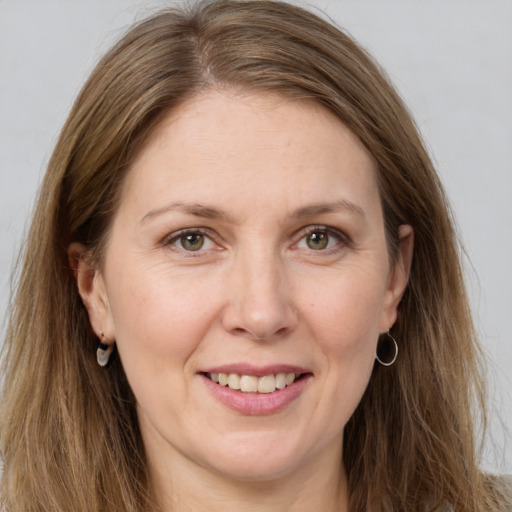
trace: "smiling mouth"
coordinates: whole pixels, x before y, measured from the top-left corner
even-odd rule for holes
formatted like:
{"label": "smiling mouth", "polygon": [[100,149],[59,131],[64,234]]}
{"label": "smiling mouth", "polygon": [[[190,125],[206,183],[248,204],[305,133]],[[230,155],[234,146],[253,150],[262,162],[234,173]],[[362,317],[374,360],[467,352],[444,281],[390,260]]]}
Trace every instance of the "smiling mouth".
{"label": "smiling mouth", "polygon": [[244,393],[261,393],[265,394],[272,393],[278,390],[284,389],[308,374],[286,373],[282,372],[275,374],[270,374],[258,377],[253,375],[242,375],[234,373],[203,373],[203,375],[218,385],[225,387]]}

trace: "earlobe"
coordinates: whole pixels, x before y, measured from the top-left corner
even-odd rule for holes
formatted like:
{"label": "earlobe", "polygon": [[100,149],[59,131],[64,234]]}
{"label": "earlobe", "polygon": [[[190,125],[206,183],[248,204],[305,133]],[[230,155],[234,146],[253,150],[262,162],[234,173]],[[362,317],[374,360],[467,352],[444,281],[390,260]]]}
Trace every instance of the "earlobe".
{"label": "earlobe", "polygon": [[104,333],[103,337],[109,339],[115,339],[115,336],[109,302],[102,275],[92,262],[90,252],[83,244],[76,242],[70,244],[67,251],[69,263],[77,285],[78,292],[85,307],[88,313],[90,324],[99,339],[100,333]]}
{"label": "earlobe", "polygon": [[398,306],[405,291],[408,283],[413,259],[414,237],[414,233],[413,228],[409,225],[401,225],[398,230],[399,246],[396,262],[390,272],[388,283],[387,296],[384,313],[381,318],[381,323],[380,328],[381,332],[388,332],[397,319]]}

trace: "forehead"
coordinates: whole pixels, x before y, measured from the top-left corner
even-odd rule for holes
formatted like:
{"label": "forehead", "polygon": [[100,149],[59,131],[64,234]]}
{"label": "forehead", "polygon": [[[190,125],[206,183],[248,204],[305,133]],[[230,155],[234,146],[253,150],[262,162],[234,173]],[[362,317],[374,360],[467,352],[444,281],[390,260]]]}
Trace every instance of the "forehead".
{"label": "forehead", "polygon": [[217,200],[234,206],[260,200],[270,202],[286,203],[295,206],[305,203],[339,199],[338,195],[344,191],[356,196],[362,204],[378,197],[376,181],[376,166],[370,154],[356,136],[333,114],[313,102],[291,100],[276,94],[242,94],[230,91],[216,92],[210,91],[194,97],[167,114],[138,153],[131,166],[124,186],[123,197],[131,201],[135,198],[143,204],[149,198],[165,200],[181,200],[183,196],[193,196],[197,202]]}

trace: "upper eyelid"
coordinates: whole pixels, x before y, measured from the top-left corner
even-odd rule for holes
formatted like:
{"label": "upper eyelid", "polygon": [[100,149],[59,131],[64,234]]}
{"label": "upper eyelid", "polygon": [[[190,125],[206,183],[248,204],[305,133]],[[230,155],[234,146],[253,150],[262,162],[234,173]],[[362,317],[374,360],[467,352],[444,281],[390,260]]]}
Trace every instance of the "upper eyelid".
{"label": "upper eyelid", "polygon": [[163,243],[168,243],[173,240],[179,239],[180,237],[185,236],[191,234],[200,234],[208,237],[213,239],[217,236],[215,232],[209,228],[197,227],[192,228],[186,228],[178,230],[166,235],[163,239]]}
{"label": "upper eyelid", "polygon": [[[225,242],[224,238],[216,231],[210,228],[202,227],[191,227],[189,228],[184,228],[173,232],[165,236],[162,240],[162,244],[166,245],[186,235],[198,233],[211,239],[215,244],[220,245]],[[316,231],[323,231],[327,233],[340,238],[344,243],[350,243],[350,238],[346,233],[339,229],[328,225],[316,224],[311,224],[303,227],[295,231],[291,236],[294,245],[297,243],[303,238],[309,234]]]}
{"label": "upper eyelid", "polygon": [[[293,243],[291,248],[297,250],[301,249],[310,251],[316,257],[335,255],[345,248],[349,247],[353,247],[353,242],[349,235],[339,229],[330,226],[322,225],[310,225],[298,231],[294,242]],[[301,241],[310,234],[317,231],[324,232],[331,236],[338,239],[337,243],[333,247],[317,250],[303,248],[298,246]]]}
{"label": "upper eyelid", "polygon": [[215,245],[219,248],[223,247],[219,240],[219,236],[215,234],[215,232],[210,229],[198,227],[194,228],[185,228],[171,233],[167,235],[162,239],[161,244],[162,247],[174,247],[174,249],[199,256],[199,254],[204,252],[207,250],[189,251],[175,246],[174,244],[182,237],[192,234],[199,234],[207,238]]}
{"label": "upper eyelid", "polygon": [[341,230],[327,225],[310,225],[304,227],[300,229],[295,233],[295,237],[297,241],[310,234],[316,231],[322,231],[340,237],[343,241],[348,241],[349,238],[348,235]]}

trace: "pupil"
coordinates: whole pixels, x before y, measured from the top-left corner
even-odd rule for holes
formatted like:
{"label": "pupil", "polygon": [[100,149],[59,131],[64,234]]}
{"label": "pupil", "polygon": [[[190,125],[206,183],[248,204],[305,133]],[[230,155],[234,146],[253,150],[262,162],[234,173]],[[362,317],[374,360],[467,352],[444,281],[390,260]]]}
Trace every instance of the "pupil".
{"label": "pupil", "polygon": [[204,243],[204,239],[203,235],[199,234],[190,234],[182,237],[182,245],[186,250],[195,251],[201,249]]}
{"label": "pupil", "polygon": [[327,246],[328,242],[328,235],[325,233],[316,232],[310,234],[308,238],[308,244],[309,248],[316,250],[323,249]]}

